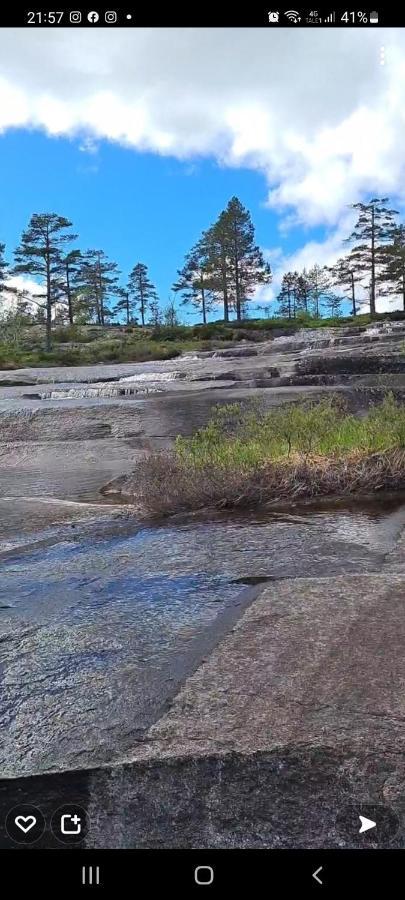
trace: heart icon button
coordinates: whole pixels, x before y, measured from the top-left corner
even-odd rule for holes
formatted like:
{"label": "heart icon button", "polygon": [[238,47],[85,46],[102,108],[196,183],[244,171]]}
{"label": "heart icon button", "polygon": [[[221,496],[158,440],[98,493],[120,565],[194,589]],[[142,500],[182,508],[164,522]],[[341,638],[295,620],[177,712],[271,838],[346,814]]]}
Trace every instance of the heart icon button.
{"label": "heart icon button", "polygon": [[10,810],[7,815],[5,825],[8,836],[12,841],[22,844],[32,844],[38,841],[42,836],[45,830],[46,824],[44,816],[39,808],[29,804],[22,804]]}
{"label": "heart icon button", "polygon": [[25,834],[26,834],[36,825],[37,821],[36,817],[32,815],[24,816],[20,815],[15,818],[15,823],[18,828]]}

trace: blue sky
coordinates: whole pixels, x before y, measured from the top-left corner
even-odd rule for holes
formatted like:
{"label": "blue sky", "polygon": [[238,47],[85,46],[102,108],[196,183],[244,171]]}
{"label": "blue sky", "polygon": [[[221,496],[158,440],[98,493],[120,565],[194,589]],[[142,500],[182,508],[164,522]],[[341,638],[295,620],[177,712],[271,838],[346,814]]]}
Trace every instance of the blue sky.
{"label": "blue sky", "polygon": [[[164,303],[186,252],[234,194],[251,210],[259,245],[270,255],[275,280],[259,301],[270,300],[277,292],[283,271],[333,264],[347,249],[344,242],[355,220],[348,204],[375,196],[389,196],[401,210],[405,207],[405,119],[402,106],[405,89],[405,33],[391,29],[201,29],[38,29],[0,30],[0,239],[12,251],[33,212],[55,211],[72,219],[82,248],[101,248],[120,265],[124,276],[139,259],[147,264]],[[391,300],[380,296],[377,309],[391,308]]]}
{"label": "blue sky", "polygon": [[[76,244],[82,249],[101,248],[118,264],[124,281],[136,261],[146,262],[163,304],[167,301],[173,281],[186,253],[204,229],[214,221],[231,196],[236,194],[250,210],[256,227],[257,241],[263,249],[282,247],[287,254],[293,253],[303,242],[302,228],[296,228],[281,236],[279,230],[280,217],[266,205],[266,181],[262,174],[245,168],[227,168],[210,159],[196,159],[192,162],[140,151],[104,141],[95,146],[79,139],[49,137],[38,131],[15,129],[0,136],[0,240],[5,242],[9,260],[33,212],[56,212],[69,218],[79,236]],[[310,237],[322,238],[323,228],[310,230]],[[196,318],[182,310],[181,314],[187,322]]]}

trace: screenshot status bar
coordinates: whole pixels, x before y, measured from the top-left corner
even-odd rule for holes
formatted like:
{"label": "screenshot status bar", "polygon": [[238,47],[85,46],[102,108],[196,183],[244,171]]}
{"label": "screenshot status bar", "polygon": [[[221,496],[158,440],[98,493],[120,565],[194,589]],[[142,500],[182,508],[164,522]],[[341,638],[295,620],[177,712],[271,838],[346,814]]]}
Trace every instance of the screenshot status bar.
{"label": "screenshot status bar", "polygon": [[5,9],[0,12],[0,27],[93,28],[138,27],[230,27],[295,28],[331,27],[348,28],[398,27],[405,26],[405,11],[368,8],[302,8],[256,7],[227,9],[191,7],[176,10],[172,8],[154,9],[149,5],[131,8],[91,7],[66,9],[48,8],[41,5],[27,9]]}

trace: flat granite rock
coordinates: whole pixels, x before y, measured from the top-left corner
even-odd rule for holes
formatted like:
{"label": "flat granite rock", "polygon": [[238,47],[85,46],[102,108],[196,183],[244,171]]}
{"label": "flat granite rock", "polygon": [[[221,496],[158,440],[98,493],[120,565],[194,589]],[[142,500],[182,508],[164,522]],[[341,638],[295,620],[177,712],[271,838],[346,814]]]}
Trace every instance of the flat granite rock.
{"label": "flat granite rock", "polygon": [[[225,638],[186,681],[169,708],[125,758],[110,766],[0,782],[0,811],[8,809],[17,792],[21,802],[38,804],[45,813],[59,803],[76,801],[86,808],[92,825],[85,846],[95,848],[308,848],[403,847],[405,838],[405,589],[403,576],[386,571],[381,574],[279,580],[266,586]],[[358,814],[374,817],[379,827],[360,836]],[[48,831],[39,845],[52,848],[56,842]],[[389,820],[395,827],[382,827]]]}
{"label": "flat granite rock", "polygon": [[151,728],[148,742],[135,757],[178,756],[231,752],[254,753],[288,745],[313,747],[346,745],[378,748],[383,744],[393,750],[405,750],[405,585],[402,574],[356,575],[331,578],[301,578],[275,582],[266,588],[209,658],[188,680],[173,702],[170,711]]}

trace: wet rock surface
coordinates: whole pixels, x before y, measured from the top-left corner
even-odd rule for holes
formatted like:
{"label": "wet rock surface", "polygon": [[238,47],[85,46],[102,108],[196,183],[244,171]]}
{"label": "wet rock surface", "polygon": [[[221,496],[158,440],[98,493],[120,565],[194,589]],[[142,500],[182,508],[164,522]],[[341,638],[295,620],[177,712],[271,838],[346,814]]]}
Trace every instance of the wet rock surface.
{"label": "wet rock surface", "polygon": [[133,749],[164,710],[185,679],[232,626],[254,594],[242,594],[251,577],[276,580],[304,574],[321,575],[327,565],[329,573],[379,571],[385,555],[392,548],[405,517],[405,510],[396,502],[373,505],[299,510],[263,516],[218,516],[209,522],[188,520],[174,525],[140,529],[132,519],[109,521],[106,509],[103,528],[97,526],[94,507],[90,522],[77,522],[74,529],[62,526],[52,535],[44,535],[38,546],[27,545],[9,552],[2,560],[0,603],[6,607],[0,614],[2,679],[0,706],[3,739],[0,751],[0,767],[3,777],[106,763]]}
{"label": "wet rock surface", "polygon": [[[117,478],[122,495],[140,452],[170,445],[178,432],[189,433],[208,420],[213,404],[260,397],[270,406],[338,390],[344,393],[351,408],[361,411],[391,387],[401,397],[405,388],[402,357],[404,323],[282,334],[266,342],[208,354],[189,354],[170,362],[0,372],[0,469],[2,565],[0,606],[1,724],[2,729],[0,804],[4,810],[22,799],[52,811],[63,802],[78,802],[89,811],[92,826],[86,845],[97,847],[312,847],[359,846],[359,838],[336,825],[339,810],[351,803],[389,805],[401,824],[394,839],[371,835],[379,846],[403,846],[405,805],[404,720],[403,541],[397,542],[405,519],[400,499],[346,507],[293,509],[266,517],[179,521],[167,527],[139,529],[130,509],[109,510],[99,488]],[[56,845],[47,832],[40,846]]]}
{"label": "wet rock surface", "polygon": [[[49,816],[61,802],[77,802],[86,808],[92,824],[85,846],[96,848],[402,848],[405,837],[404,709],[402,688],[404,677],[404,592],[402,575],[382,570],[379,574],[289,579],[265,587],[222,641],[186,681],[169,709],[116,765],[1,782],[0,807],[6,813],[18,793],[19,802],[38,803]],[[378,828],[360,836],[356,818],[372,809]],[[57,843],[48,830],[39,846],[53,847]],[[3,837],[1,847],[11,845],[7,837]],[[386,821],[396,824],[387,830]]]}

